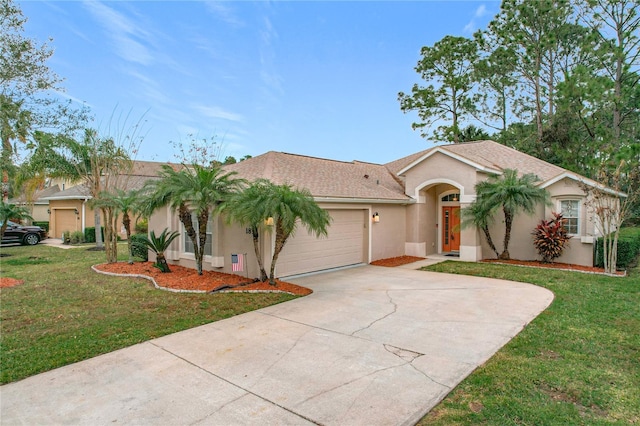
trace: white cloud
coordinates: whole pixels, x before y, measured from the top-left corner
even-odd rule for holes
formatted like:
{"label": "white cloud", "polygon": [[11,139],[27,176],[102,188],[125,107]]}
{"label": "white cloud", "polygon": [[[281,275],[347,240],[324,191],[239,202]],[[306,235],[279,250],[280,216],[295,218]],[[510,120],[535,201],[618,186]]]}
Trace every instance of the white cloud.
{"label": "white cloud", "polygon": [[234,27],[241,27],[245,26],[245,23],[235,15],[234,10],[225,3],[218,1],[206,1],[205,4],[208,10],[217,17],[226,23]]}
{"label": "white cloud", "polygon": [[469,22],[464,26],[463,31],[464,34],[471,34],[476,31],[477,25],[477,20],[484,17],[489,13],[487,9],[485,4],[480,4],[476,9],[473,16]]}
{"label": "white cloud", "polygon": [[227,111],[217,106],[212,106],[196,105],[192,107],[198,112],[206,117],[216,119],[220,119],[238,122],[244,121],[244,117],[242,115]]}
{"label": "white cloud", "polygon": [[476,9],[475,15],[473,15],[477,18],[480,18],[488,14],[487,10],[486,5],[482,4]]}

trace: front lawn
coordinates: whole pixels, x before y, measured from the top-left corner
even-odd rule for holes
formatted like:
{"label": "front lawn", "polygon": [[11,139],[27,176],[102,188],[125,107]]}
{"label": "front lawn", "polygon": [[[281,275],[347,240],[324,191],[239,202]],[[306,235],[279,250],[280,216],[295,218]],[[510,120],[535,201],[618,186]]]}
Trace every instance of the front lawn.
{"label": "front lawn", "polygon": [[449,394],[445,399],[420,421],[418,425],[525,425],[640,424],[640,268],[636,268],[625,278],[490,264],[454,262],[450,261],[424,268],[425,270],[505,279],[531,283],[550,289],[556,295],[552,305],[485,364],[481,366]]}
{"label": "front lawn", "polygon": [[[0,258],[0,272],[2,276],[25,280],[23,285],[0,289],[0,356],[1,364],[0,383],[6,383],[148,340],[295,298],[285,294],[233,294],[180,294],[157,290],[146,280],[114,277],[98,274],[91,270],[89,266],[104,262],[106,254],[79,248],[65,250],[44,245],[29,247],[2,247],[2,254],[9,256]],[[126,248],[122,244],[119,251],[122,260],[126,260]]]}

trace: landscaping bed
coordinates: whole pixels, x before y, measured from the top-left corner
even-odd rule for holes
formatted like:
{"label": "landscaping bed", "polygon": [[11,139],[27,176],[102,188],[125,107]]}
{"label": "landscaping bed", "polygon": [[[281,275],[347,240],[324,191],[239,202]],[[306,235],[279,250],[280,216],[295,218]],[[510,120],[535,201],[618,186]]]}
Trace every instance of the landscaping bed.
{"label": "landscaping bed", "polygon": [[267,282],[255,282],[251,279],[235,274],[231,274],[212,271],[203,271],[203,275],[198,275],[196,270],[177,265],[170,265],[171,272],[163,273],[150,262],[135,262],[131,264],[124,262],[97,265],[93,266],[96,270],[113,274],[128,276],[129,275],[151,277],[158,287],[175,290],[206,292],[218,291],[231,292],[283,292],[295,295],[302,296],[312,293],[310,289],[293,284],[277,280],[275,287]]}

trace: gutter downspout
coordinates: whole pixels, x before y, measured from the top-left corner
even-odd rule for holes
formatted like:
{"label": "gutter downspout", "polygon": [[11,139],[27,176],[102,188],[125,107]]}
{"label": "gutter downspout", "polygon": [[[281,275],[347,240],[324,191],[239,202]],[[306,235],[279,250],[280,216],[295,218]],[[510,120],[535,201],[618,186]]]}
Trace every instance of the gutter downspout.
{"label": "gutter downspout", "polygon": [[86,212],[86,204],[88,200],[88,198],[85,198],[82,204],[81,223],[81,228],[83,233],[84,233],[86,225],[86,218],[85,220]]}

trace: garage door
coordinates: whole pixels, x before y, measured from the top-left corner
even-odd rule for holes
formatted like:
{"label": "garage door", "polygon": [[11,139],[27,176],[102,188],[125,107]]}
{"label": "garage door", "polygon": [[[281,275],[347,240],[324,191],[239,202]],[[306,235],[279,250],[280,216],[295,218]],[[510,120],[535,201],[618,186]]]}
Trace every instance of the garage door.
{"label": "garage door", "polygon": [[319,238],[308,234],[305,228],[298,228],[294,238],[287,242],[277,262],[277,276],[284,276],[292,275],[350,265],[364,262],[364,222],[365,214],[363,210],[328,210],[333,219],[328,232],[328,236]]}
{"label": "garage door", "polygon": [[62,238],[63,231],[70,231],[72,232],[77,230],[77,223],[76,216],[74,210],[64,209],[55,209],[55,234],[51,237]]}

